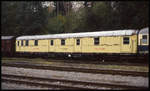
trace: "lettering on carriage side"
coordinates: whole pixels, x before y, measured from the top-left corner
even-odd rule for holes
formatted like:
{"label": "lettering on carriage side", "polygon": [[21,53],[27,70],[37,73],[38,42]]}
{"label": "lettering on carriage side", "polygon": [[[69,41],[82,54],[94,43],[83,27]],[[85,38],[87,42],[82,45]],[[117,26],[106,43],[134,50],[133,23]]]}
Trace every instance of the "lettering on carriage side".
{"label": "lettering on carriage side", "polygon": [[95,50],[105,50],[105,48],[95,48]]}
{"label": "lettering on carriage side", "polygon": [[112,45],[116,45],[116,46],[120,44],[114,44]]}
{"label": "lettering on carriage side", "polygon": [[120,44],[111,44],[113,45],[105,44],[101,44],[101,46],[116,46]]}
{"label": "lettering on carriage side", "polygon": [[69,48],[60,48],[63,50],[67,50]]}
{"label": "lettering on carriage side", "polygon": [[33,50],[39,50],[39,48],[33,48]]}

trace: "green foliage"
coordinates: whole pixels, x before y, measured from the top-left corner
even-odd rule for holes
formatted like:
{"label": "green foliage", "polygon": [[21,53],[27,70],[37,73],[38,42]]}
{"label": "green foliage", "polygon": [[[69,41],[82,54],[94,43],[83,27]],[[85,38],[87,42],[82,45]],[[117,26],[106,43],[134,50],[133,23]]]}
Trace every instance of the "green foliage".
{"label": "green foliage", "polygon": [[[122,29],[140,29],[148,26],[148,3],[147,1],[139,2],[121,2],[113,2],[113,6],[112,7],[112,2],[104,2],[100,1],[102,2],[95,2],[92,8],[85,7],[84,9],[81,16],[82,22],[79,22],[79,27],[85,31],[103,31],[107,30]],[[81,31],[83,30],[78,30]]]}
{"label": "green foliage", "polygon": [[1,18],[2,22],[1,20],[2,28],[2,34],[5,35],[27,35],[40,34],[41,32],[41,31],[47,22],[47,21],[46,17],[47,19],[46,9],[43,8],[41,2],[9,2],[5,1],[7,2],[2,2],[2,16]]}
{"label": "green foliage", "polygon": [[78,29],[79,25],[78,26],[79,22],[78,24],[79,20],[77,14],[74,12],[70,12],[70,14],[66,16],[65,30],[65,32],[72,33],[70,32],[74,32]]}
{"label": "green foliage", "polygon": [[116,10],[116,14],[119,19],[119,23],[121,24],[117,24],[122,27],[120,28],[132,28],[139,29],[145,27],[149,26],[148,25],[148,18],[149,8],[148,1],[137,2],[133,2],[130,1],[126,2],[116,2],[115,4]]}
{"label": "green foliage", "polygon": [[93,5],[94,6],[90,8],[86,7],[82,12],[82,18],[81,18],[82,20],[79,25],[82,25],[80,26],[82,30],[80,31],[98,31],[110,28],[110,27],[109,23],[110,25],[112,20],[111,18],[111,14],[110,10],[108,6],[105,2],[97,2]]}
{"label": "green foliage", "polygon": [[2,11],[1,18],[2,32],[1,30],[2,35],[25,35],[46,34],[67,33],[76,32],[97,31],[101,31],[119,29],[130,29],[128,28],[136,29],[140,29],[148,26],[149,14],[148,15],[149,11],[148,1],[133,2],[129,1],[128,2],[116,1],[91,1],[91,7],[88,7],[89,2],[85,1],[84,5],[85,7],[80,9],[76,12],[75,12],[70,8],[72,7],[67,8],[65,2],[55,1],[54,2],[54,6],[56,6],[52,12],[48,12],[48,11],[47,7],[42,7],[42,2],[40,1],[33,2],[35,1],[27,2],[23,1],[17,2],[12,1],[14,2],[3,1],[2,4]]}
{"label": "green foliage", "polygon": [[61,15],[59,15],[55,17],[49,18],[48,23],[46,27],[46,28],[49,34],[50,33],[63,33],[64,31],[64,25],[66,21],[65,17]]}

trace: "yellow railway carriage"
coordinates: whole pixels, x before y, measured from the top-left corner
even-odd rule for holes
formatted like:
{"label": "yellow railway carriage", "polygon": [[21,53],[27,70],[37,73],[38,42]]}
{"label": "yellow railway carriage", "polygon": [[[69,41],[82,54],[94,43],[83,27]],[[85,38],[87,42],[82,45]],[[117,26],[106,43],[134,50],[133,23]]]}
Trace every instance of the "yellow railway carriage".
{"label": "yellow railway carriage", "polygon": [[58,34],[44,35],[25,36],[21,36],[16,39],[16,52],[19,53],[23,53],[42,54],[50,54],[48,55],[57,54],[65,54],[70,57],[71,56],[77,54],[75,55],[96,54],[96,55],[103,54],[133,54],[137,53],[137,38],[138,38],[136,30],[116,30],[114,31],[107,31],[93,32],[75,33]]}

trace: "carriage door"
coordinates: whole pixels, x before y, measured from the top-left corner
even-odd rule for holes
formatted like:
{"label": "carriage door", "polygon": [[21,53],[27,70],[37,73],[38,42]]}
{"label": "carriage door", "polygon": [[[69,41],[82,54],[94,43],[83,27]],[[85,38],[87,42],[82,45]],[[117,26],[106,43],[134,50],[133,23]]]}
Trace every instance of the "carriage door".
{"label": "carriage door", "polygon": [[48,43],[48,52],[54,52],[55,51],[56,43],[54,46],[54,39],[50,39]]}
{"label": "carriage door", "polygon": [[82,39],[78,38],[76,39],[75,40],[75,52],[77,53],[81,53],[81,40]]}
{"label": "carriage door", "polygon": [[123,37],[121,43],[121,52],[126,53],[130,53],[132,50],[131,46],[132,46],[131,40],[130,37]]}

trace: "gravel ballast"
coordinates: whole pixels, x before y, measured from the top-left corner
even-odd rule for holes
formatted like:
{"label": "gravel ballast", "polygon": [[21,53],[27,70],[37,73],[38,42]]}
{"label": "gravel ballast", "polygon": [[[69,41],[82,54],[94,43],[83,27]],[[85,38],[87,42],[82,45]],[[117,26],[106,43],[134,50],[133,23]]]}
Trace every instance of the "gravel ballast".
{"label": "gravel ballast", "polygon": [[11,67],[2,66],[2,75],[3,73],[6,74],[23,75],[28,76],[42,77],[47,78],[64,79],[72,80],[87,81],[102,83],[106,83],[117,84],[124,85],[137,86],[148,87],[148,85],[149,81],[147,77],[139,77],[125,76],[117,75],[101,74],[95,74],[89,73],[73,72],[60,71],[46,70],[32,69]]}

